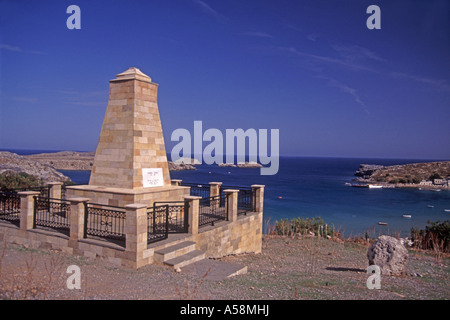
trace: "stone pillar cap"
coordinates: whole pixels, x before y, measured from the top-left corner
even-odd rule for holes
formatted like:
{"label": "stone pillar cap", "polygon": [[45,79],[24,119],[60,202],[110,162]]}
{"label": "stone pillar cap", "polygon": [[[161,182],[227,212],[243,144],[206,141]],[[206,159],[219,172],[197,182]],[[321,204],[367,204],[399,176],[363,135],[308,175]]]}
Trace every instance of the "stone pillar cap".
{"label": "stone pillar cap", "polygon": [[152,82],[151,78],[135,67],[131,67],[125,71],[121,73],[116,75],[116,79],[110,81],[134,80],[132,79],[140,80],[148,82]]}

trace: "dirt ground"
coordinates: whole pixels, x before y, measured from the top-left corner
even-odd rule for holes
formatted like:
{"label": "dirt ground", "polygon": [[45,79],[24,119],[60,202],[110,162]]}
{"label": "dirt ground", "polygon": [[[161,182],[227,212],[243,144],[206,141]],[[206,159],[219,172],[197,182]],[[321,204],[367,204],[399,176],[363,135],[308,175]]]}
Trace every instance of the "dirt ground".
{"label": "dirt ground", "polygon": [[[301,239],[275,236],[264,236],[262,254],[244,254],[225,257],[220,260],[247,265],[248,273],[219,281],[207,280],[205,275],[174,271],[166,266],[158,264],[151,265],[135,270],[116,267],[105,260],[73,256],[52,250],[34,250],[4,242],[0,252],[0,299],[99,300],[234,300],[394,300],[398,299],[417,300],[450,300],[450,276],[449,269],[450,259],[442,257],[438,258],[432,254],[410,250],[407,274],[399,277],[381,276],[381,289],[369,290],[365,284],[369,275],[365,272],[368,266],[366,255],[368,243],[336,242],[328,239],[308,238]],[[67,281],[72,279],[67,270],[72,264],[79,267],[81,278],[80,289],[68,289]]]}

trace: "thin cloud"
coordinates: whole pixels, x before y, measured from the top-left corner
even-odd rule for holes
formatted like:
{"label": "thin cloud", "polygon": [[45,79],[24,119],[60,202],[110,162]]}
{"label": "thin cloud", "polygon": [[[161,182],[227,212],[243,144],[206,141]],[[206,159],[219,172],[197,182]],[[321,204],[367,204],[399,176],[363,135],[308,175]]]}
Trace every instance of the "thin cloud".
{"label": "thin cloud", "polygon": [[285,23],[283,24],[285,28],[293,30],[298,32],[303,33],[303,30],[300,28],[293,25],[289,23]]}
{"label": "thin cloud", "polygon": [[43,52],[35,50],[24,50],[20,47],[7,44],[0,44],[0,50],[5,50],[11,52],[25,53],[36,54],[44,54]]}
{"label": "thin cloud", "polygon": [[347,94],[351,96],[353,98],[354,102],[358,104],[367,115],[371,115],[366,104],[362,100],[357,92],[357,90],[335,79],[322,74],[318,74],[320,75],[316,75],[316,78],[319,78],[327,81],[329,85],[338,89],[342,92]]}
{"label": "thin cloud", "polygon": [[320,35],[316,33],[311,33],[313,34],[309,34],[307,37],[307,39],[311,41],[316,42],[320,36]]}
{"label": "thin cloud", "polygon": [[357,63],[354,61],[345,60],[331,57],[312,54],[300,51],[293,47],[278,47],[277,50],[283,52],[299,57],[303,59],[306,59],[314,63],[322,63],[329,64],[341,67],[358,71],[359,70],[373,72],[378,73],[378,71],[367,66],[362,64]]}
{"label": "thin cloud", "polygon": [[328,73],[330,67],[339,68],[345,71],[369,73],[384,77],[408,79],[441,91],[450,92],[450,85],[445,81],[406,73],[390,71],[385,65],[386,60],[375,52],[363,47],[355,45],[343,46],[334,45],[332,48],[339,56],[326,56],[309,53],[298,50],[294,47],[285,47],[281,46],[265,47],[264,51],[269,54],[281,55],[285,57],[288,56],[295,58],[295,62],[302,68],[312,71],[315,77],[321,79],[326,80],[328,85],[336,88],[342,92],[350,96],[355,103],[368,115],[370,115],[369,107],[361,97],[357,90],[348,85],[329,76]]}
{"label": "thin cloud", "polygon": [[356,45],[345,46],[341,45],[333,45],[332,47],[335,51],[339,53],[342,58],[347,61],[361,61],[372,60],[380,62],[385,62],[386,60],[382,58],[376,53],[366,48]]}
{"label": "thin cloud", "polygon": [[267,33],[263,32],[243,32],[245,33],[240,33],[240,35],[245,36],[253,37],[268,38],[273,38],[273,36]]}
{"label": "thin cloud", "polygon": [[393,77],[400,78],[404,78],[412,80],[436,87],[442,90],[450,92],[450,85],[441,80],[438,80],[425,77],[417,76],[409,74],[398,72],[392,72],[389,74]]}
{"label": "thin cloud", "polygon": [[227,20],[227,18],[214,9],[209,5],[203,1],[201,0],[193,0],[194,4],[203,11],[203,12],[212,17],[218,22],[221,23],[225,23]]}
{"label": "thin cloud", "polygon": [[29,103],[34,103],[38,100],[37,98],[23,97],[11,97],[10,99],[14,101]]}
{"label": "thin cloud", "polygon": [[20,47],[16,46],[14,46],[6,44],[0,44],[0,49],[1,49],[13,52],[21,52],[23,51]]}

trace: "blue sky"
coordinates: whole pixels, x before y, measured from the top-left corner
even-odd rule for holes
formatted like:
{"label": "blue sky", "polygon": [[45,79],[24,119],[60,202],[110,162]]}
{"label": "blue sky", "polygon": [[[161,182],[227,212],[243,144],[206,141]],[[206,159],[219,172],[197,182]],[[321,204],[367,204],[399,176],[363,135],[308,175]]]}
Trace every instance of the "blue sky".
{"label": "blue sky", "polygon": [[[450,2],[446,0],[422,1],[308,0],[242,0],[50,1],[2,0],[0,5],[0,148],[95,151],[108,99],[109,80],[132,66],[138,67],[160,85],[158,101],[168,154],[174,144],[170,139],[171,132],[179,127],[193,130],[194,120],[203,120],[203,129],[280,129],[280,151],[281,155],[437,159],[450,159]],[[367,6],[377,4],[381,10],[381,30],[369,30],[366,26]],[[66,8],[73,3],[81,8],[81,30],[68,30]]]}

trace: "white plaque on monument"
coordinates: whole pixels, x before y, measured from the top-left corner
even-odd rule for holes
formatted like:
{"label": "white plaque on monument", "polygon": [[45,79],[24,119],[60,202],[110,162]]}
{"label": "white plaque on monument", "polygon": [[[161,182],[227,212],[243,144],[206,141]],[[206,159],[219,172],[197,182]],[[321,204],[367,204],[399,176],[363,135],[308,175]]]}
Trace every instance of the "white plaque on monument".
{"label": "white plaque on monument", "polygon": [[143,168],[142,170],[143,182],[143,186],[144,188],[155,187],[159,187],[164,185],[164,181],[163,177],[162,168]]}

